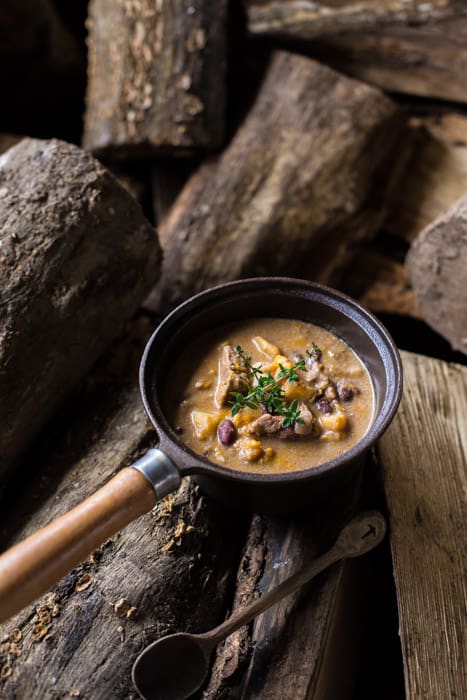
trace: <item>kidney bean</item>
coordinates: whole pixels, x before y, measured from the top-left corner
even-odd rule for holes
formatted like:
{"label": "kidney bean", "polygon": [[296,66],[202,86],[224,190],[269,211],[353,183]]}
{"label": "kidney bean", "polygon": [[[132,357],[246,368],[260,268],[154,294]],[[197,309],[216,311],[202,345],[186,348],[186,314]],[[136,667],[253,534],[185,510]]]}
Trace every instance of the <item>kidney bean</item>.
{"label": "kidney bean", "polygon": [[329,414],[333,413],[333,407],[331,403],[328,399],[323,398],[316,401],[316,405],[320,412],[324,414]]}
{"label": "kidney bean", "polygon": [[224,445],[232,445],[236,438],[236,433],[234,424],[228,419],[223,419],[219,424],[217,430],[217,436],[220,443]]}

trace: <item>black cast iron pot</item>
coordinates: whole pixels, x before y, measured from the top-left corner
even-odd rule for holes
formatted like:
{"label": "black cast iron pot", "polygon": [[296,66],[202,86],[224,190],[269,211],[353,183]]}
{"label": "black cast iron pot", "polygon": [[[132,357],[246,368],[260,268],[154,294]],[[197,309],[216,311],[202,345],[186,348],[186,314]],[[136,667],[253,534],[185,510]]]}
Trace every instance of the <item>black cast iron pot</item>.
{"label": "black cast iron pot", "polygon": [[[182,476],[192,475],[208,494],[231,505],[256,511],[278,512],[295,511],[339,491],[343,492],[356,477],[368,449],[385,430],[394,416],[401,396],[402,378],[400,358],[392,339],[376,318],[353,300],[336,291],[300,280],[280,278],[258,278],[225,284],[192,297],[169,314],[156,330],[147,345],[141,362],[140,383],[144,405],[159,437],[159,445],[129,467],[123,469],[101,489],[78,506],[0,556],[0,622],[18,611],[39,596],[109,537],[129,522],[154,506],[155,502],[177,488]],[[214,464],[187,448],[168,422],[164,408],[168,370],[180,351],[188,346],[194,337],[221,324],[258,317],[280,317],[307,321],[324,327],[345,341],[366,365],[373,383],[375,406],[372,422],[366,434],[355,446],[329,462],[295,472],[263,474],[236,471]]]}

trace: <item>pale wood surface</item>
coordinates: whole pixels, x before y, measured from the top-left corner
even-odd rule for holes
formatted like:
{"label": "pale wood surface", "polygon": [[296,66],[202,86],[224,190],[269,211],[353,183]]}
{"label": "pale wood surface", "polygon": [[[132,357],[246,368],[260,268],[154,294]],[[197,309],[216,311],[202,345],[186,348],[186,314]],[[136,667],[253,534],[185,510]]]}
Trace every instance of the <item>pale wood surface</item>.
{"label": "pale wood surface", "polygon": [[406,265],[410,281],[421,308],[425,320],[450,343],[453,348],[467,354],[467,290],[466,283],[467,261],[467,196],[465,196],[428,227],[422,231],[412,244],[407,258]]}
{"label": "pale wood surface", "polygon": [[465,651],[465,529],[467,477],[466,470],[467,438],[466,424],[467,408],[467,368],[404,352],[405,390],[399,411],[392,425],[379,444],[379,454],[383,467],[384,484],[390,519],[391,544],[400,620],[400,634],[404,659],[407,699],[412,700],[435,700],[467,697],[467,665]]}
{"label": "pale wood surface", "polygon": [[405,170],[394,189],[383,231],[359,251],[352,265],[346,269],[341,284],[343,289],[373,311],[404,314],[422,319],[422,311],[411,286],[404,265],[404,259],[409,245],[421,231],[452,206],[467,192],[467,117],[453,112],[441,115],[411,119],[410,124],[413,137],[413,151]]}

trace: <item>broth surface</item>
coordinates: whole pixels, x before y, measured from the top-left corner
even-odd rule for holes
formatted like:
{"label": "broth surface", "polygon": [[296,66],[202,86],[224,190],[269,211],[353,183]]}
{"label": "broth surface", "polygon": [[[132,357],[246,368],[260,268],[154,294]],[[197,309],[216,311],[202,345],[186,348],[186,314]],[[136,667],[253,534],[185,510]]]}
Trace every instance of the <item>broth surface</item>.
{"label": "broth surface", "polygon": [[[196,339],[177,359],[170,371],[165,400],[169,421],[186,445],[195,452],[220,465],[241,471],[264,473],[297,471],[319,465],[348,450],[362,438],[370,424],[374,405],[372,384],[366,368],[353,351],[332,333],[318,326],[297,320],[261,318],[223,326]],[[265,393],[257,390],[259,385],[265,387]],[[247,400],[249,405],[238,407]]]}

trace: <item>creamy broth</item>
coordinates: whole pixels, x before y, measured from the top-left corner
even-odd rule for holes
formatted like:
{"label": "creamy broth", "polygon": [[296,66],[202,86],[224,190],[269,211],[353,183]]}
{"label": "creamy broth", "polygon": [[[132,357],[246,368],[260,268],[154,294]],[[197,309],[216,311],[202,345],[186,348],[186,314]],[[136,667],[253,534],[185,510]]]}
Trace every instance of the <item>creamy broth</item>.
{"label": "creamy broth", "polygon": [[187,446],[210,461],[231,469],[261,473],[286,472],[305,469],[325,462],[348,450],[361,439],[369,427],[373,410],[373,389],[367,370],[357,356],[344,342],[328,331],[315,325],[296,320],[261,318],[224,326],[195,340],[176,361],[170,372],[166,404],[170,422]]}

